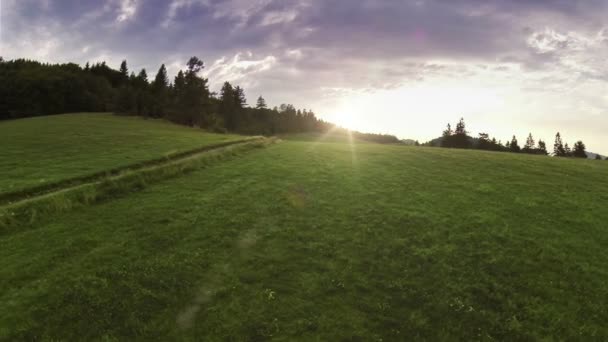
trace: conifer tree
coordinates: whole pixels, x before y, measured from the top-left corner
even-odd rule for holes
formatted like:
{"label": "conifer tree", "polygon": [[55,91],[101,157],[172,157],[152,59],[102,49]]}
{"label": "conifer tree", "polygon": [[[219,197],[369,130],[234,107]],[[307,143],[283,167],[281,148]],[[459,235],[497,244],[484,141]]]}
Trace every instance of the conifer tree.
{"label": "conifer tree", "polygon": [[581,141],[580,140],[575,143],[572,153],[572,156],[578,158],[587,158],[586,149],[586,148],[585,144]]}
{"label": "conifer tree", "polygon": [[169,82],[166,68],[164,64],[162,64],[158,71],[152,84],[152,103],[151,114],[156,117],[161,117],[165,116],[167,112],[168,102],[168,92]]}
{"label": "conifer tree", "polygon": [[258,96],[260,97],[257,100],[256,109],[267,109],[267,105],[265,100],[262,96]]}
{"label": "conifer tree", "polygon": [[521,149],[519,145],[515,135],[514,135],[512,139],[509,147],[511,152],[518,153],[522,150]]}
{"label": "conifer tree", "polygon": [[538,146],[537,150],[539,154],[547,155],[548,153],[545,142],[541,140],[538,141]]}
{"label": "conifer tree", "polygon": [[554,148],[553,151],[553,155],[557,157],[562,157],[566,156],[566,151],[563,144],[560,133],[558,131],[555,138]]}
{"label": "conifer tree", "polygon": [[536,144],[531,133],[530,132],[523,149],[525,153],[534,153],[534,149]]}

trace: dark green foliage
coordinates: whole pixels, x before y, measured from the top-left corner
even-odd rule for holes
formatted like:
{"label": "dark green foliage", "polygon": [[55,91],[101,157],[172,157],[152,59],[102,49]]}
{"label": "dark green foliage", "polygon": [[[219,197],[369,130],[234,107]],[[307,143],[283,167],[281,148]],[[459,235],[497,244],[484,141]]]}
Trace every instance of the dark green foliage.
{"label": "dark green foliage", "polygon": [[595,160],[602,160],[602,157],[601,156],[596,154],[595,156]]}
{"label": "dark green foliage", "polygon": [[256,109],[258,109],[262,110],[267,109],[267,105],[265,99],[261,96],[260,96],[257,101],[256,105]]}
{"label": "dark green foliage", "polygon": [[564,147],[565,152],[565,156],[567,157],[571,157],[572,155],[572,151],[567,142]]}
{"label": "dark green foliage", "polygon": [[452,133],[451,125],[449,123],[446,129],[443,133],[441,143],[441,147],[460,148],[466,149],[472,147],[472,138],[467,135],[466,126],[463,118],[457,123],[456,128]]}
{"label": "dark green foliage", "polygon": [[168,109],[169,103],[169,82],[166,68],[164,64],[159,68],[154,80],[151,85],[150,93],[151,95],[149,105],[149,114],[150,116],[158,118],[167,116]]}
{"label": "dark green foliage", "polygon": [[567,156],[567,153],[562,141],[561,136],[559,132],[557,132],[555,139],[554,147],[553,151],[553,155],[557,157],[563,157]]}
{"label": "dark green foliage", "polygon": [[531,133],[530,133],[526,140],[526,142],[522,150],[522,152],[531,154],[535,154],[535,148],[536,144],[534,139]]}
{"label": "dark green foliage", "polygon": [[574,146],[574,148],[572,152],[572,156],[578,158],[587,158],[586,149],[586,148],[585,144],[581,141],[577,141]]}
{"label": "dark green foliage", "polygon": [[[92,66],[90,71],[86,71],[75,64],[61,64],[53,65],[20,59],[21,60],[6,61],[0,64],[0,120],[5,119],[54,114],[65,112],[94,111],[110,111],[114,92],[112,85],[115,75],[105,65],[99,64]],[[97,74],[104,74],[108,77],[98,77]]]}
{"label": "dark green foliage", "polygon": [[[333,125],[318,119],[312,111],[299,109],[287,103],[269,110],[263,97],[259,97],[255,108],[248,107],[244,89],[226,82],[218,98],[212,96],[208,88],[208,80],[199,75],[205,64],[195,56],[187,61],[186,69],[178,72],[171,86],[169,82],[166,68],[163,64],[150,84],[145,68],[137,74],[129,70],[126,59],[122,62],[118,70],[111,69],[103,62],[91,65],[87,63],[84,69],[75,64],[53,65],[24,60],[9,61],[0,63],[0,104],[0,120],[4,119],[71,112],[92,112],[113,111],[117,113],[167,119],[179,124],[202,127],[217,132],[232,132],[267,135],[309,132],[325,132],[338,129]],[[379,134],[366,134],[354,132],[366,140],[387,143],[395,143],[399,140],[394,136]]]}
{"label": "dark green foliage", "polygon": [[519,147],[518,142],[515,135],[514,135],[509,145],[509,148],[511,152],[515,153],[519,153],[521,150],[520,145]]}
{"label": "dark green foliage", "polygon": [[536,150],[537,150],[537,154],[548,155],[548,150],[547,152],[546,144],[544,141],[540,140],[538,142],[538,146]]}

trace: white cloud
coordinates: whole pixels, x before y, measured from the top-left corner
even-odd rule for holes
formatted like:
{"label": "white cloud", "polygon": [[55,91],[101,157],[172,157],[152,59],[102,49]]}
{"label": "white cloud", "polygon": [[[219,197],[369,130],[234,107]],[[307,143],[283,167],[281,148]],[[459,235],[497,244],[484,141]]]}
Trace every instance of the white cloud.
{"label": "white cloud", "polygon": [[295,20],[297,16],[297,12],[294,10],[288,10],[286,11],[275,11],[267,13],[262,20],[260,24],[262,26],[266,26],[287,23],[289,23]]}
{"label": "white cloud", "polygon": [[240,52],[230,59],[223,57],[215,61],[209,68],[205,70],[205,75],[215,82],[212,86],[218,87],[225,81],[234,82],[245,87],[252,87],[257,83],[256,78],[257,74],[270,70],[277,64],[277,58],[271,55],[258,59],[250,52]]}
{"label": "white cloud", "polygon": [[118,7],[118,14],[116,18],[116,22],[124,22],[129,20],[133,18],[137,12],[138,0],[119,0]]}

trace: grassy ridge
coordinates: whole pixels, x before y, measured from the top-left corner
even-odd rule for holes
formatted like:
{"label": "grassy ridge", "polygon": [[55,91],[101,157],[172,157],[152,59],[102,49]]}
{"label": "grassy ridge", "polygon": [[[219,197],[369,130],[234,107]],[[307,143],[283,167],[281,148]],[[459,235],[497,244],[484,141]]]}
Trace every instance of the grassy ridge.
{"label": "grassy ridge", "polygon": [[49,219],[49,215],[61,213],[80,206],[93,204],[105,199],[141,189],[150,183],[183,174],[207,165],[215,161],[223,160],[243,152],[272,143],[273,139],[259,137],[225,143],[176,154],[164,160],[153,160],[138,164],[136,168],[134,167],[98,174],[93,178],[70,180],[79,182],[60,190],[20,201],[11,205],[0,206],[0,233],[8,232],[10,228],[20,227],[25,223],[31,224],[39,220]]}
{"label": "grassy ridge", "polygon": [[134,164],[126,165],[108,170],[104,170],[90,174],[61,180],[19,190],[12,192],[0,193],[0,206],[11,202],[20,201],[30,197],[37,197],[52,192],[86,183],[97,181],[107,178],[115,177],[128,171],[133,172],[146,168],[175,161],[193,156],[211,150],[260,139],[260,137],[252,137],[212,144],[186,151],[173,153],[164,157],[138,162]]}
{"label": "grassy ridge", "polygon": [[157,120],[147,120],[131,117],[120,117],[109,114],[100,114],[82,113],[32,118],[0,122],[0,181],[0,194],[6,194],[4,200],[30,192],[30,189],[44,189],[67,179],[86,177],[103,171],[122,168],[149,160],[161,158],[208,145],[244,138],[240,136],[205,133],[197,129],[191,129]]}
{"label": "grassy ridge", "polygon": [[404,340],[408,339],[513,340],[551,339],[600,340],[608,338],[606,300],[608,296],[607,233],[608,165],[592,161],[564,160],[532,156],[366,144],[286,142],[147,187],[143,191],[50,219],[0,237],[0,339],[15,340],[29,339],[332,340]]}

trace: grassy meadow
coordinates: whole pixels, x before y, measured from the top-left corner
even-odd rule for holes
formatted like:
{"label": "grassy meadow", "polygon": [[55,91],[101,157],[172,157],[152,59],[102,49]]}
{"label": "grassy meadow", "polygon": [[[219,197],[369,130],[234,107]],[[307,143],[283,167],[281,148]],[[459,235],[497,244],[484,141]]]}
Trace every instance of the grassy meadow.
{"label": "grassy meadow", "polygon": [[[608,230],[608,163],[510,154],[355,143],[346,141],[318,142],[306,137],[284,141],[147,187],[143,190],[59,215],[0,235],[0,340],[327,340],[382,341],[399,340],[600,340],[608,338]],[[102,147],[89,161],[72,161],[72,165],[96,163],[100,167],[129,160],[131,153],[151,156],[158,141],[166,150],[188,148],[189,139],[169,143],[170,137],[146,139],[147,149],[118,143],[117,151],[135,150],[128,153],[106,153]],[[39,146],[49,168],[61,168],[64,160],[51,163],[52,146]],[[0,173],[14,172],[3,164]]]}
{"label": "grassy meadow", "polygon": [[80,113],[50,116],[46,116],[0,122],[0,194],[21,191],[34,187],[39,187],[68,179],[126,166],[205,146],[243,138],[241,136],[204,133],[199,130],[171,124],[158,120],[145,120],[134,117],[120,117],[109,114],[92,113],[88,114]]}

